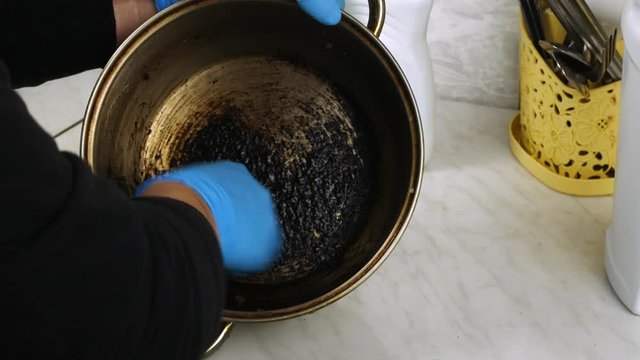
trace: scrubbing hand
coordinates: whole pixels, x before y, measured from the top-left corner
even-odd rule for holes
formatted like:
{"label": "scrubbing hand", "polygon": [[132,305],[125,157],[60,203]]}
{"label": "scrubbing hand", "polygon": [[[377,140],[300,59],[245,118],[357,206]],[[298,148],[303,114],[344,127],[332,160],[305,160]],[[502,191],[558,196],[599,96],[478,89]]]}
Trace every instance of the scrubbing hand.
{"label": "scrubbing hand", "polygon": [[219,162],[190,165],[149,179],[137,188],[136,195],[140,195],[150,186],[159,182],[175,182],[180,183],[194,190],[206,203],[212,214],[219,237],[220,246],[226,270],[235,275],[245,275],[268,270],[280,254],[282,238],[282,231],[277,215],[275,205],[270,192],[253,177],[244,165],[228,161],[217,161]]}

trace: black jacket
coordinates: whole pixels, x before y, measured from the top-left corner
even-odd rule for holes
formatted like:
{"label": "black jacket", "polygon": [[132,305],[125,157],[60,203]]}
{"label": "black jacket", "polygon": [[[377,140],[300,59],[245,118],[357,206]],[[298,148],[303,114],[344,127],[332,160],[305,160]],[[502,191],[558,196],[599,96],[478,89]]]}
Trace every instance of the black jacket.
{"label": "black jacket", "polygon": [[82,160],[71,154],[59,152],[54,141],[32,118],[13,87],[38,84],[47,80],[104,65],[116,47],[115,24],[111,0],[0,0],[0,201],[0,359],[197,359],[215,337],[223,306],[225,281],[220,252],[213,231],[204,217],[193,208],[181,202],[162,198],[129,199],[111,181],[93,176]]}

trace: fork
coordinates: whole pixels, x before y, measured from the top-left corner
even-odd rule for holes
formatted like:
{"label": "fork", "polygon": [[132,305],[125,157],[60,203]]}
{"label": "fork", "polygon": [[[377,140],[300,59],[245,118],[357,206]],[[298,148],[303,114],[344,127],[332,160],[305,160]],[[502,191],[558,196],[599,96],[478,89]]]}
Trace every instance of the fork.
{"label": "fork", "polygon": [[616,53],[616,49],[617,29],[615,29],[612,35],[610,35],[608,39],[605,47],[601,49],[601,57],[602,61],[596,61],[592,66],[591,70],[585,74],[586,78],[595,83],[601,83],[606,75],[609,65],[614,57]]}

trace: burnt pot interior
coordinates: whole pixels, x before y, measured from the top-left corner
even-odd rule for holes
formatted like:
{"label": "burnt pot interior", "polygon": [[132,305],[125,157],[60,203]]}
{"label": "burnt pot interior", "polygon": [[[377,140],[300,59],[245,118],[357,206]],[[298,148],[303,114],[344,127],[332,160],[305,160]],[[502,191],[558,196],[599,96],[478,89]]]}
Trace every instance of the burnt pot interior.
{"label": "burnt pot interior", "polygon": [[365,133],[374,162],[373,191],[367,215],[358,236],[335,266],[314,272],[299,280],[278,284],[250,284],[229,280],[226,316],[235,320],[285,317],[330,301],[366,276],[393,246],[401,226],[406,222],[418,181],[416,173],[421,156],[420,132],[415,107],[399,72],[386,53],[367,32],[352,19],[346,19],[338,27],[326,27],[316,23],[301,12],[293,2],[281,0],[191,1],[155,19],[155,23],[136,35],[114,58],[99,83],[88,112],[83,137],[83,153],[97,174],[112,178],[129,192],[148,173],[167,169],[174,154],[189,136],[202,127],[212,111],[211,102],[223,97],[232,102],[236,99],[250,99],[240,103],[246,113],[253,106],[281,113],[283,120],[295,109],[290,106],[272,106],[274,95],[267,89],[274,84],[270,76],[297,77],[286,71],[274,70],[274,64],[291,63],[329,80],[341,99],[318,96],[318,83],[312,79],[304,80],[304,73],[288,87],[278,88],[293,98],[309,96],[308,104],[320,112],[341,111],[341,102],[347,102],[354,112],[352,120]]}

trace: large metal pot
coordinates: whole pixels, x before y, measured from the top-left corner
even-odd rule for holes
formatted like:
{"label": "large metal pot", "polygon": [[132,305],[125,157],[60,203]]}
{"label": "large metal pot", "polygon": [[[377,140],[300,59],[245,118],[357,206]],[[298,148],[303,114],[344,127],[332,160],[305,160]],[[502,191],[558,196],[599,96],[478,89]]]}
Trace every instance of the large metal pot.
{"label": "large metal pot", "polygon": [[[358,286],[379,267],[395,246],[408,223],[417,199],[422,177],[423,157],[422,133],[418,111],[407,82],[395,61],[378,39],[384,18],[384,0],[370,0],[370,30],[346,14],[337,27],[323,27],[301,12],[292,0],[193,0],[183,2],[156,16],[139,29],[116,53],[105,68],[94,90],[86,113],[82,141],[82,155],[97,174],[115,179],[130,191],[150,165],[161,171],[168,166],[168,158],[205,118],[212,96],[247,97],[256,103],[270,106],[272,80],[279,74],[263,62],[251,62],[258,55],[290,59],[329,79],[358,113],[376,157],[375,191],[364,228],[336,267],[315,273],[299,281],[273,285],[247,284],[230,280],[224,318],[229,321],[256,322],[282,320],[315,311],[341,298]],[[318,99],[315,81],[293,81],[283,95],[308,100],[309,107],[340,107],[340,101]],[[280,111],[284,119],[292,109],[273,104],[273,111]]]}

